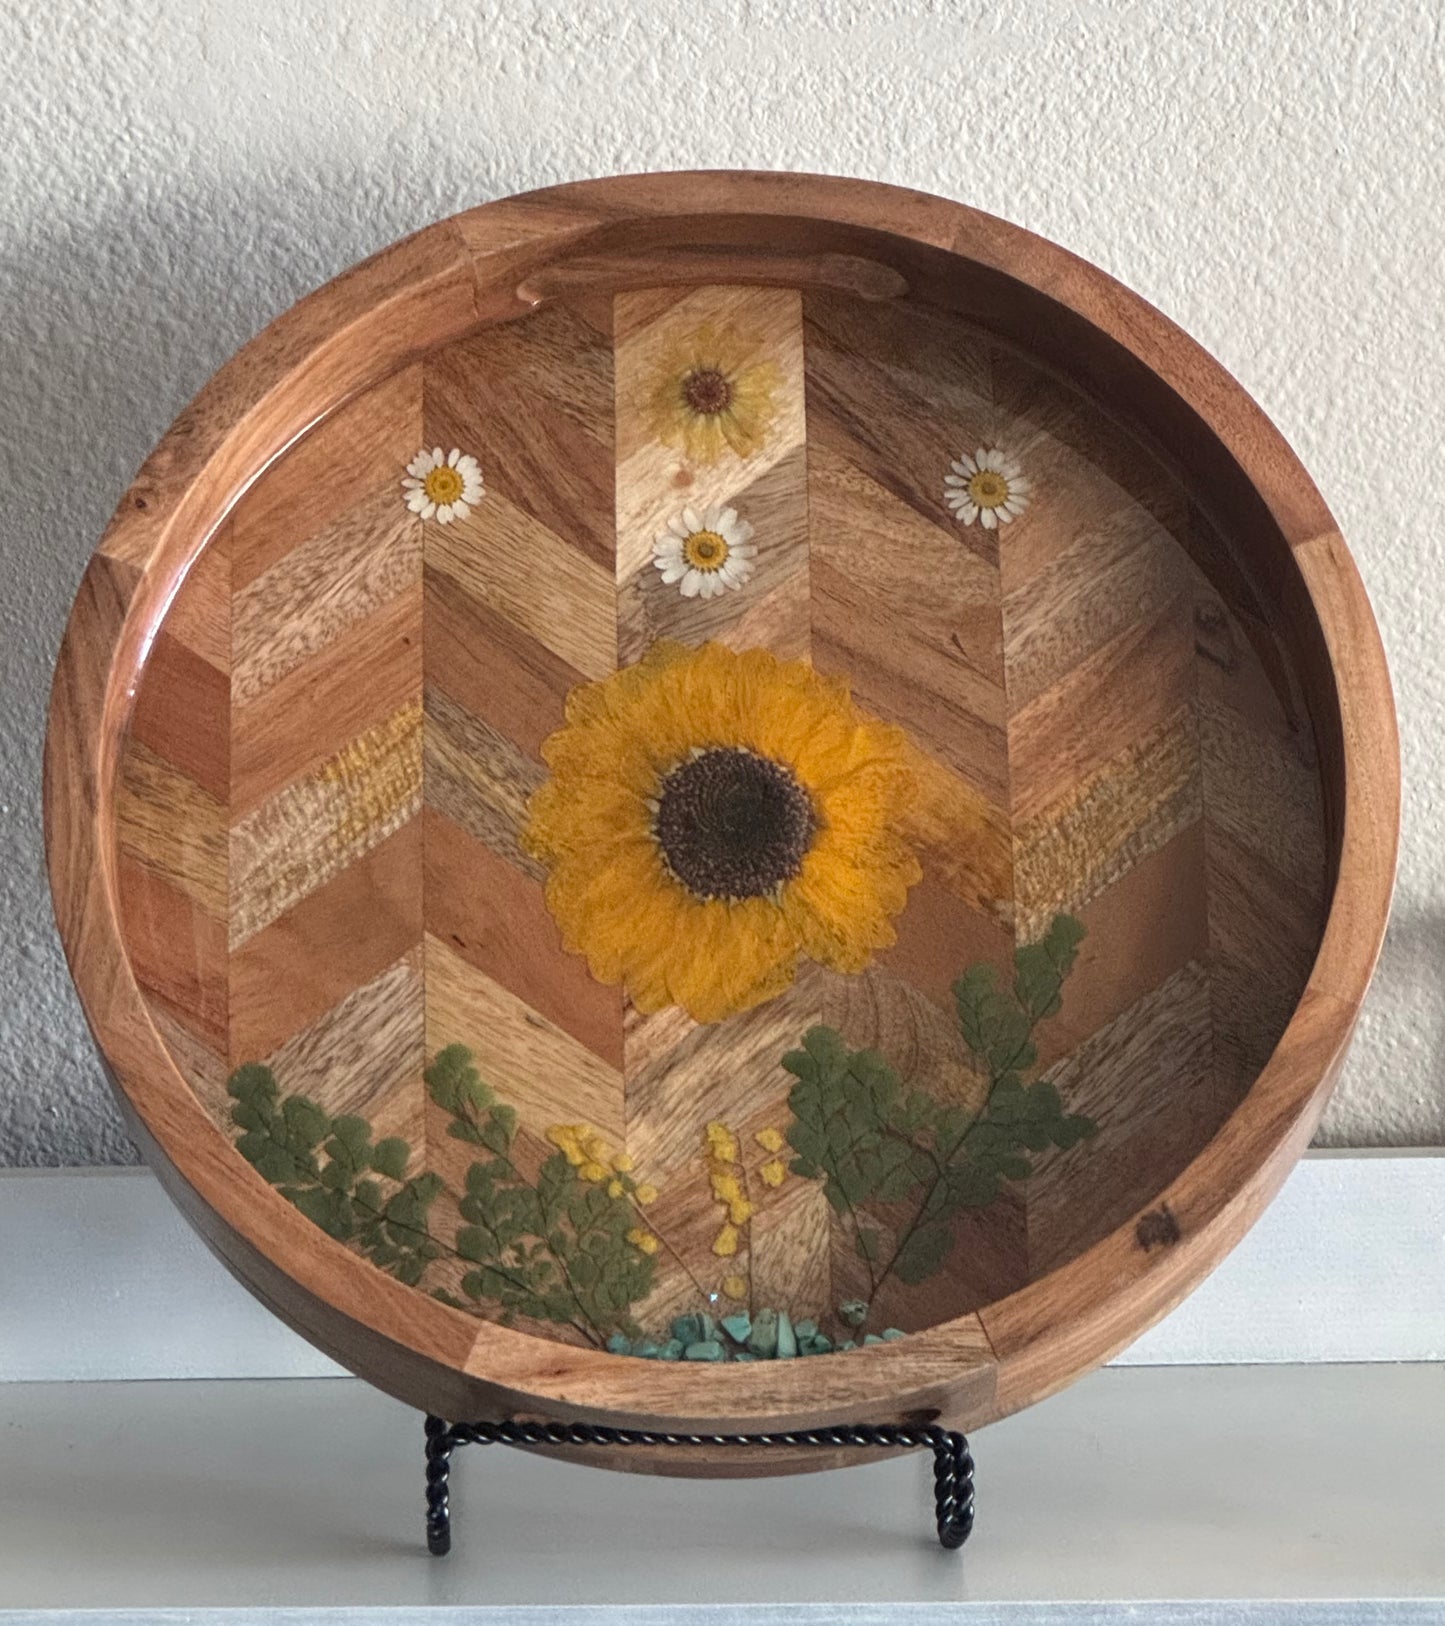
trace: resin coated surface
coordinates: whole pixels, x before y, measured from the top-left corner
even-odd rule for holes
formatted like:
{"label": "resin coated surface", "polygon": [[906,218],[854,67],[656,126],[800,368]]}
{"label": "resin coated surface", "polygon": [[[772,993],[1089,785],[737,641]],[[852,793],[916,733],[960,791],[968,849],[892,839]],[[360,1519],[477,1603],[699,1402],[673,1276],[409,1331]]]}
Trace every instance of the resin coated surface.
{"label": "resin coated surface", "polygon": [[[1074,1257],[1148,1206],[1202,1149],[1247,1091],[1287,1024],[1309,974],[1329,898],[1319,768],[1292,668],[1190,489],[1071,387],[965,321],[919,303],[782,287],[708,285],[570,298],[432,350],[326,418],[259,476],[193,565],[154,641],[123,750],[118,838],[122,927],[151,1015],[195,1093],[244,1156],[314,1222],[420,1292],[566,1342],[694,1361],[824,1353],[981,1310]],[[1138,1221],[1139,1249],[1170,1248],[1180,1231],[1166,1205]]]}

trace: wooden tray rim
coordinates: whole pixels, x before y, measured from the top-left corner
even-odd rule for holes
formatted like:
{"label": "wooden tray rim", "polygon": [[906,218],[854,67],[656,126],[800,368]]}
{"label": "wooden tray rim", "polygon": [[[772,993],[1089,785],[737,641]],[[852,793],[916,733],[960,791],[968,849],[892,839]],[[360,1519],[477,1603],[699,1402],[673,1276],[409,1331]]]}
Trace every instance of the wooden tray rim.
{"label": "wooden tray rim", "polygon": [[[57,664],[44,757],[47,858],[57,922],[81,1001],[132,1131],[173,1197],[224,1263],[281,1317],[334,1357],[400,1398],[458,1415],[559,1415],[670,1428],[771,1427],[935,1414],[973,1426],[1049,1394],[1130,1341],[1188,1292],[1250,1226],[1310,1139],[1356,1019],[1385,931],[1400,819],[1398,737],[1384,652],[1361,581],[1327,508],[1294,454],[1240,384],[1161,313],[1098,269],[1031,233],[958,203],[869,181],[767,172],[683,172],[577,182],[482,205],[400,241],[307,297],[235,354],[175,421],[126,492],[81,582]],[[1319,954],[1297,1008],[1271,1060],[1218,1134],[1160,1197],[1183,1222],[1184,1239],[1172,1249],[1141,1250],[1131,1220],[1071,1262],[983,1310],[836,1361],[700,1368],[651,1364],[521,1334],[424,1298],[325,1236],[243,1163],[197,1101],[151,1021],[128,963],[118,915],[113,813],[119,748],[148,646],[185,573],[243,490],[317,420],[426,348],[533,307],[526,280],[632,221],[651,221],[688,243],[706,220],[755,244],[760,228],[832,245],[839,230],[942,252],[1028,286],[1137,359],[1197,416],[1260,496],[1293,561],[1328,650],[1336,692],[1314,700],[1335,710],[1344,753],[1335,889]],[[755,273],[736,280],[767,280],[767,255],[755,253]]]}

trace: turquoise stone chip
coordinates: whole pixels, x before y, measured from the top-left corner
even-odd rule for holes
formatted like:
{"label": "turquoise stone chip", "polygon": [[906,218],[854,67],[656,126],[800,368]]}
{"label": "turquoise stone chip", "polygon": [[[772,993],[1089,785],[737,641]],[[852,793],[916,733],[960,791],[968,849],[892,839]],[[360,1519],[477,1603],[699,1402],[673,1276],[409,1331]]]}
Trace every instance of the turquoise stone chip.
{"label": "turquoise stone chip", "polygon": [[762,1309],[752,1319],[752,1326],[747,1348],[757,1357],[763,1359],[773,1358],[776,1354],[778,1345],[778,1317],[776,1312],[770,1309]]}
{"label": "turquoise stone chip", "polygon": [[725,1356],[724,1346],[716,1340],[702,1340],[688,1345],[683,1352],[683,1359],[691,1361],[721,1361]]}
{"label": "turquoise stone chip", "polygon": [[721,1328],[735,1343],[746,1344],[751,1334],[752,1327],[751,1318],[747,1313],[739,1312],[723,1318],[721,1322]]}
{"label": "turquoise stone chip", "polygon": [[701,1315],[688,1314],[677,1317],[671,1324],[671,1337],[685,1346],[703,1340],[704,1334]]}
{"label": "turquoise stone chip", "polygon": [[781,1359],[797,1357],[798,1352],[798,1342],[790,1316],[784,1311],[778,1313],[776,1356]]}

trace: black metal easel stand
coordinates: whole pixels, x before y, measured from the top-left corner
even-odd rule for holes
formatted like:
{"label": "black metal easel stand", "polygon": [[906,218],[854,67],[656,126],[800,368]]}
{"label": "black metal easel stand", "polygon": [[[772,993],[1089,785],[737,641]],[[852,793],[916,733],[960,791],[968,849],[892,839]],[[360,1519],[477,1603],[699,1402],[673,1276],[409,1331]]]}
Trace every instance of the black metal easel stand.
{"label": "black metal easel stand", "polygon": [[974,1464],[965,1435],[936,1426],[858,1425],[780,1433],[744,1435],[673,1434],[581,1424],[551,1424],[518,1422],[449,1424],[437,1416],[428,1416],[425,1424],[426,1450],[427,1545],[432,1555],[443,1556],[451,1550],[449,1480],[452,1454],[456,1446],[470,1444],[625,1446],[709,1446],[760,1449],[788,1447],[844,1448],[869,1447],[888,1449],[929,1447],[933,1452],[937,1537],[945,1549],[959,1549],[968,1538],[974,1525]]}

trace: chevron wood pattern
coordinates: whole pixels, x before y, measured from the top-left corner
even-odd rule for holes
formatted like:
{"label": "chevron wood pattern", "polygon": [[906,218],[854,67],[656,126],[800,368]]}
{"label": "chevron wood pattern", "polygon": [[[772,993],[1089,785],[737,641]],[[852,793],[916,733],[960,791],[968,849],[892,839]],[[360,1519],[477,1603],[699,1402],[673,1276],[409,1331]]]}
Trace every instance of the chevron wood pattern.
{"label": "chevron wood pattern", "polygon": [[413,457],[422,438],[422,370],[413,365],[326,421],[240,502],[233,517],[230,841],[230,1062],[264,1061],[281,1077],[307,1078],[301,1090],[332,1114],[365,1112],[380,1134],[404,1134],[422,1161],[421,831],[421,523],[395,501],[395,464]]}
{"label": "chevron wood pattern", "polygon": [[[556,1124],[586,1123],[659,1194],[637,1218],[661,1240],[642,1323],[663,1325],[736,1277],[747,1301],[821,1318],[871,1286],[847,1223],[815,1181],[772,1170],[768,1139],[790,1123],[785,1055],[816,1022],[886,1057],[902,1084],[972,1113],[988,1083],[960,1028],[952,984],[970,963],[1001,966],[1067,912],[1087,930],[1059,1012],[1039,1027],[1039,1068],[1099,1131],[949,1222],[949,1267],[919,1287],[890,1279],[878,1297],[882,1319],[909,1330],[984,1308],[1060,1266],[1128,1220],[1205,1146],[1258,1073],[1295,1006],[1320,935],[1327,892],[1320,767],[1289,663],[1216,532],[1161,461],[1032,360],[927,305],[822,290],[718,285],[570,296],[432,351],[324,420],[257,480],[198,559],[155,639],[125,745],[119,786],[118,877],[134,965],[156,1027],[212,1117],[226,1123],[228,1070],[255,1060],[333,1114],[359,1113],[460,1191],[470,1156],[422,1084],[427,1059],[457,1043],[517,1117],[516,1164],[535,1174]],[[769,651],[845,681],[864,712],[905,729],[920,755],[906,833],[921,866],[889,945],[855,976],[805,961],[784,993],[713,1023],[674,1007],[646,1013],[565,946],[548,901],[548,868],[525,841],[529,801],[550,776],[543,744],[565,724],[569,694],[637,662],[660,639]],[[660,378],[699,342],[764,369],[762,429],[713,443],[670,431]],[[689,597],[656,566],[653,547],[676,515],[728,509],[752,529],[752,572],[739,588]],[[1011,457],[1031,483],[1024,511],[995,529],[961,521],[946,502],[949,465],[986,447]],[[399,481],[420,447],[476,456],[486,492],[452,524],[409,511]],[[736,1134],[750,1209],[733,1252],[714,1252],[723,1214],[703,1158],[709,1121]],[[905,1240],[913,1217],[905,1203],[878,1213],[883,1246]],[[586,1331],[521,1319],[524,1329],[575,1342]],[[444,1202],[439,1233],[450,1247],[460,1216]],[[455,1294],[463,1271],[450,1261],[436,1283]]]}
{"label": "chevron wood pattern", "polygon": [[197,1090],[210,1101],[217,1100],[216,1082],[227,1073],[229,996],[227,966],[230,739],[229,700],[232,527],[224,524],[187,575],[155,643],[136,702],[121,759],[117,835],[120,908],[134,942],[133,969],[151,1013]]}

